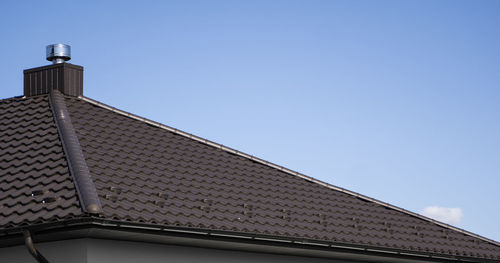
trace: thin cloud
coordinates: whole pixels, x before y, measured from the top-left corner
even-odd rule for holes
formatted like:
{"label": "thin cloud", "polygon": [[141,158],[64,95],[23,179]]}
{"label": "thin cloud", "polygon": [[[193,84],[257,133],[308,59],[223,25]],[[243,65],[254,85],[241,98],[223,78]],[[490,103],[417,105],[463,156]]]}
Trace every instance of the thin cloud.
{"label": "thin cloud", "polygon": [[448,224],[459,224],[463,216],[462,209],[460,208],[451,208],[435,206],[428,206],[423,209],[421,213],[423,215],[434,219]]}

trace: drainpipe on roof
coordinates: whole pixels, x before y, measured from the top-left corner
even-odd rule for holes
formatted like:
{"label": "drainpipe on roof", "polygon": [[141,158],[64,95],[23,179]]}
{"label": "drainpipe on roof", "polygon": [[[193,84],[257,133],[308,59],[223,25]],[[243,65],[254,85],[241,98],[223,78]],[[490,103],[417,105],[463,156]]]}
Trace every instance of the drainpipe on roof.
{"label": "drainpipe on roof", "polygon": [[34,247],[34,244],[30,233],[29,230],[24,230],[23,233],[25,241],[25,244],[30,254],[36,259],[38,263],[49,263],[47,259]]}

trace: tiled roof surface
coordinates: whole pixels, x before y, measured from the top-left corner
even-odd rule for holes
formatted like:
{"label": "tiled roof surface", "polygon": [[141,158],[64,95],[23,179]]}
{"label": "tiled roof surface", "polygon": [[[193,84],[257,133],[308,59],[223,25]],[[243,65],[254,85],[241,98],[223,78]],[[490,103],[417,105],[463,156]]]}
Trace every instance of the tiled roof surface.
{"label": "tiled roof surface", "polygon": [[76,216],[82,214],[71,176],[68,170],[63,150],[48,102],[47,95],[28,99],[16,98],[0,100],[0,228],[29,223],[57,220]]}
{"label": "tiled roof surface", "polygon": [[[300,239],[428,253],[500,260],[500,246],[484,239],[467,234],[391,207],[319,184],[287,172],[149,123],[83,99],[66,96],[65,103],[102,207],[101,219],[105,219],[206,230],[232,231],[247,234]],[[77,196],[47,95],[30,98],[15,98],[0,100],[0,228],[6,229],[17,226],[84,216]]]}
{"label": "tiled roof surface", "polygon": [[221,230],[310,239],[442,254],[500,259],[500,247],[428,221],[306,180],[282,171],[172,132],[123,115],[78,99],[68,98],[67,105],[90,171],[102,202],[104,217],[157,224]]}

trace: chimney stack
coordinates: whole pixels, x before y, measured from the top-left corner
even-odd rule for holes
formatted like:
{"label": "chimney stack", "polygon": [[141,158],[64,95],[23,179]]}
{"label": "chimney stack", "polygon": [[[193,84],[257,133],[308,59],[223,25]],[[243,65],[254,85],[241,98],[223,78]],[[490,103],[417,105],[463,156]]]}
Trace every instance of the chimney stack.
{"label": "chimney stack", "polygon": [[83,67],[67,63],[65,62],[71,60],[71,49],[69,45],[61,44],[54,44],[46,46],[46,58],[48,61],[52,61],[52,65],[45,66],[24,70],[24,96],[28,97],[51,93],[52,90],[57,90],[68,96],[83,96]]}

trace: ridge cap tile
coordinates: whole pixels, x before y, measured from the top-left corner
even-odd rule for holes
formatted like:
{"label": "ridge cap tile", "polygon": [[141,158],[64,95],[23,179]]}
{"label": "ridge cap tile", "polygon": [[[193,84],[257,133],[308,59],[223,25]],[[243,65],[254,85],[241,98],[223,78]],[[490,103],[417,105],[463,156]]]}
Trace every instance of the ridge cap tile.
{"label": "ridge cap tile", "polygon": [[97,194],[96,189],[88,169],[86,161],[72,123],[71,115],[67,109],[65,99],[62,93],[57,90],[54,90],[49,93],[49,102],[55,121],[61,142],[66,156],[69,169],[74,181],[75,185],[83,211],[90,214],[99,214],[103,211]]}

